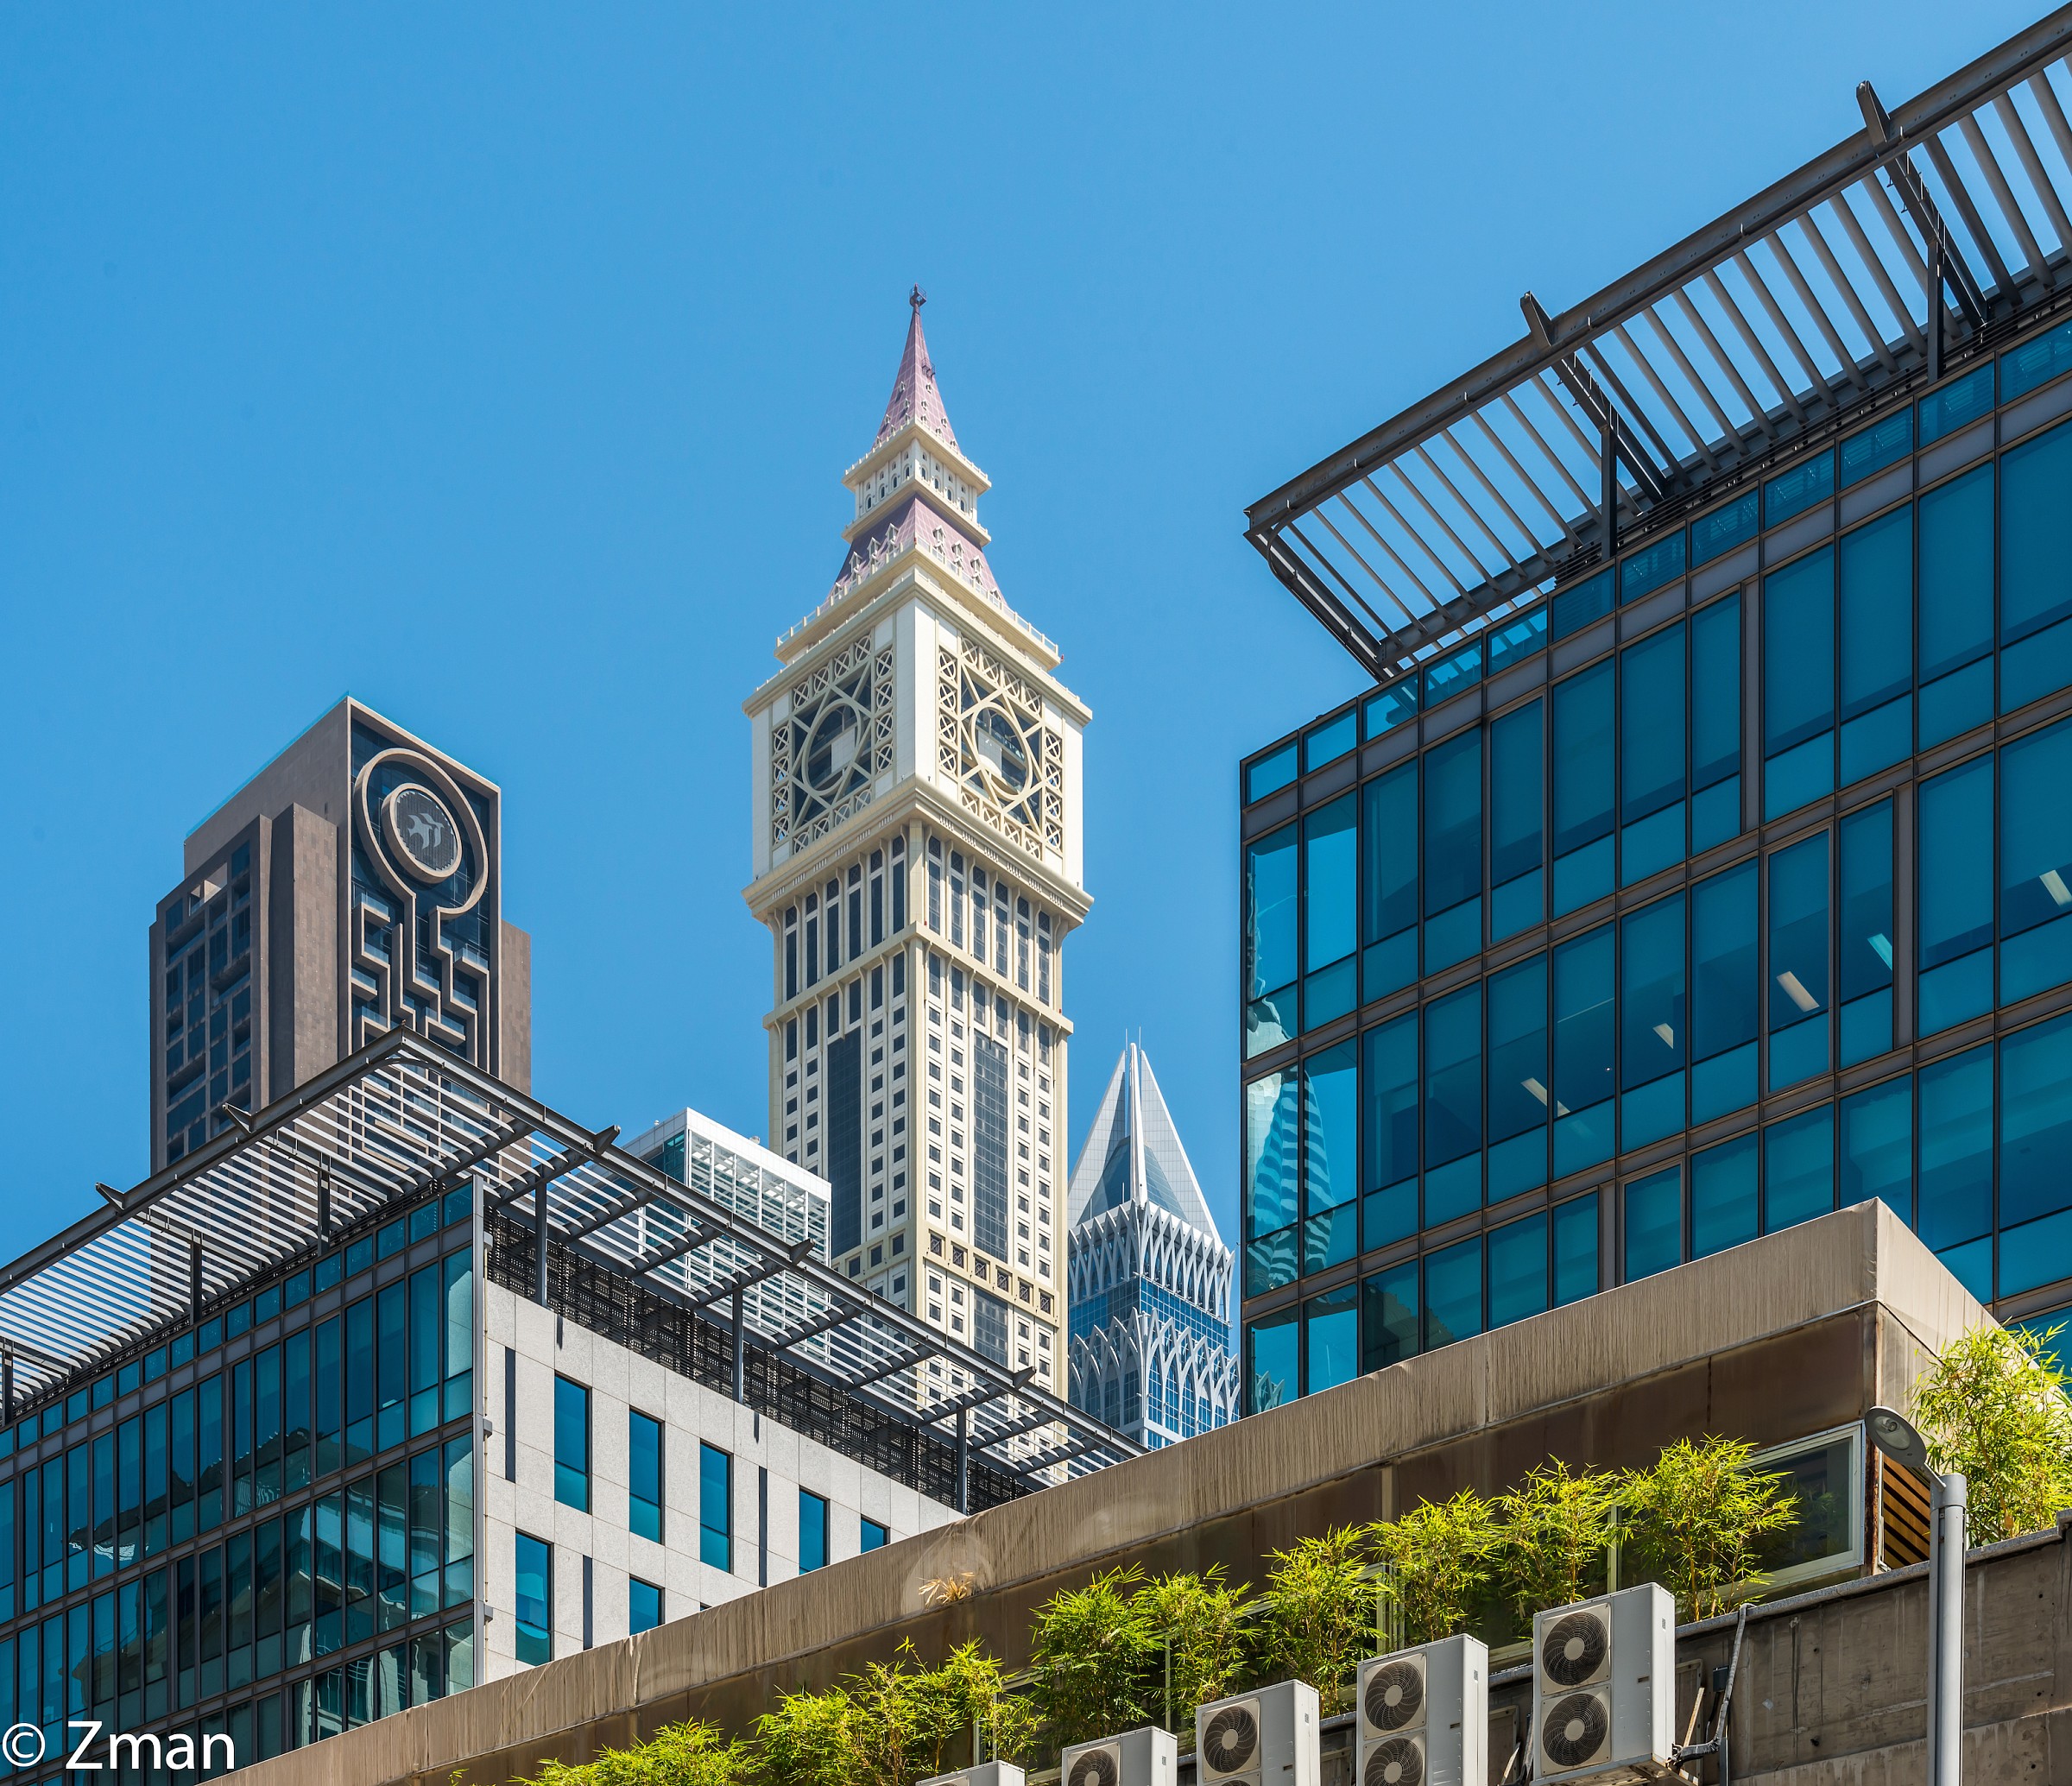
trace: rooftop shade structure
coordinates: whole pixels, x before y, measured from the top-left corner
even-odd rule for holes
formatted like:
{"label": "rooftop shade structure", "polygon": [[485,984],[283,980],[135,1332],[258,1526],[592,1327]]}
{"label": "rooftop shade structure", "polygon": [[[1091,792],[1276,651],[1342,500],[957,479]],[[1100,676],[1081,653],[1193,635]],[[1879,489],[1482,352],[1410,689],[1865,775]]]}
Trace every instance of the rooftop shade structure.
{"label": "rooftop shade structure", "polygon": [[1835,438],[1890,394],[1931,383],[2072,295],[2072,9],[2061,9],[1913,99],[1887,110],[1867,82],[1856,92],[1865,128],[1689,238],[1557,317],[1526,294],[1521,340],[1308,470],[1248,509],[1248,536],[1284,584],[1377,680],[1537,601],[1556,584],[1652,536],[1806,447]]}
{"label": "rooftop shade structure", "polygon": [[0,1342],[16,1406],[184,1324],[262,1273],[283,1268],[421,1196],[477,1179],[485,1221],[501,1216],[663,1301],[713,1324],[742,1348],[780,1355],[793,1367],[894,1419],[967,1444],[970,1456],[1033,1488],[1138,1455],[1140,1447],[998,1362],[960,1345],[807,1256],[807,1242],[793,1243],[736,1214],[713,1194],[712,1173],[774,1170],[717,1148],[689,1163],[686,1184],[616,1147],[616,1129],[593,1133],[408,1033],[396,1030],[306,1084],[126,1194],[101,1187],[109,1205],[0,1269]]}

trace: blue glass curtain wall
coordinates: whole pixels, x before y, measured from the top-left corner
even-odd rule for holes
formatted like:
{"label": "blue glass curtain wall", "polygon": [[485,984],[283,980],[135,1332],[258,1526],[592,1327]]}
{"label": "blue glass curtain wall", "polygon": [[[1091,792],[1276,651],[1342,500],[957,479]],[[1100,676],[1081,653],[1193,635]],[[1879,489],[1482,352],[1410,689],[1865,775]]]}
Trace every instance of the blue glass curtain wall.
{"label": "blue glass curtain wall", "polygon": [[[382,1711],[473,1683],[471,1612],[448,1636],[452,1613],[474,1600],[474,1437],[465,1429],[441,1439],[440,1428],[472,1417],[475,1316],[471,1193],[464,1189],[338,1249],[0,1432],[0,1684],[33,1724],[92,1715],[123,1730],[216,1728],[237,1735],[240,1762],[329,1732],[295,1707],[313,1679],[223,1708],[224,1697],[395,1631],[393,1643],[321,1671],[340,1678],[324,1691],[351,1712],[362,1676]],[[377,1288],[375,1267],[415,1246]],[[249,1333],[262,1342],[235,1358],[219,1356]],[[67,1646],[75,1626],[88,1645],[75,1656]]]}

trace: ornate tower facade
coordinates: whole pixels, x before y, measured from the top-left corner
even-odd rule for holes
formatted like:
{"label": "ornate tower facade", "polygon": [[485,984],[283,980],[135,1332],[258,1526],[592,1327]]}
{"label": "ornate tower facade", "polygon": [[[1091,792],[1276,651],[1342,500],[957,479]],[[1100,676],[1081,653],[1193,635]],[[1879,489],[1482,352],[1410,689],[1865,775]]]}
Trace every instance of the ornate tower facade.
{"label": "ornate tower facade", "polygon": [[1081,856],[1080,747],[1089,711],[1056,678],[1058,647],[1008,605],[995,582],[977,505],[990,482],[957,445],[927,354],[919,290],[893,394],[872,446],[843,476],[855,503],[838,575],[821,604],[776,641],[780,670],[751,695],[755,879],[745,897],[772,937],[774,994],[768,1030],[770,1133],[777,1151],[830,1182],[829,1262],[963,1341],[1061,1392],[1064,1379],[1063,1234],[1069,1023],[1064,1014],[1063,941],[1087,913]]}

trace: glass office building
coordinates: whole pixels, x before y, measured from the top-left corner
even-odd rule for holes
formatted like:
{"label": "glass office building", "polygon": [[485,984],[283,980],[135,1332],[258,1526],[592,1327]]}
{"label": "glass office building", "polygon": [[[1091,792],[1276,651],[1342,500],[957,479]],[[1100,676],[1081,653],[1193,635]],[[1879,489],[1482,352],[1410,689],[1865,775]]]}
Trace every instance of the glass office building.
{"label": "glass office building", "polygon": [[334,1066],[68,1229],[0,1268],[0,1728],[25,1725],[0,1767],[10,1783],[57,1782],[87,1720],[102,1727],[89,1758],[111,1767],[107,1735],[151,1736],[159,1761],[113,1769],[154,1781],[215,1774],[895,1541],[1140,1448],[825,1267],[804,1227],[826,1208],[818,1180],[692,1114],[660,1127],[655,1160],[640,1158],[401,1030]]}
{"label": "glass office building", "polygon": [[1252,1410],[1870,1197],[1884,1198],[1983,1303],[2017,1321],[2072,1302],[2072,173],[2056,150],[2072,84],[2040,29],[1888,116],[1866,88],[1867,132],[1559,319],[1528,301],[1528,338],[1252,509],[1252,538],[1281,579],[1375,677],[1375,689],[1248,758],[1241,772],[1242,1345]]}

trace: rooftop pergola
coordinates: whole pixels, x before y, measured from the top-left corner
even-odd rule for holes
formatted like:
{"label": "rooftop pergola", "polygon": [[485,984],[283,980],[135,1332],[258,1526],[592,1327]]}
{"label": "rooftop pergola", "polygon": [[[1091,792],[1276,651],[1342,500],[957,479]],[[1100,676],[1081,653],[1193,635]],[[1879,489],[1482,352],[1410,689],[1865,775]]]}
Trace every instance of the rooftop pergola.
{"label": "rooftop pergola", "polygon": [[618,1149],[616,1127],[594,1133],[402,1030],[385,1036],[128,1192],[98,1187],[108,1205],[0,1269],[0,1346],[17,1406],[185,1325],[214,1302],[423,1195],[477,1179],[483,1211],[531,1228],[536,1297],[546,1300],[546,1238],[553,1245],[715,1326],[731,1340],[736,1397],[749,1348],[778,1355],[809,1376],[1032,1488],[1136,1455],[1141,1448],[1001,1363],[957,1343],[698,1190]]}
{"label": "rooftop pergola", "polygon": [[1536,601],[1555,584],[1807,445],[1830,437],[1886,393],[1933,381],[2072,291],[2072,8],[2061,9],[1917,98],[1888,110],[1867,82],[1856,90],[1865,128],[1689,238],[1557,317],[1526,294],[1524,338],[1248,508],[1247,534],[1283,583],[1376,679],[1387,680],[1419,659]]}

